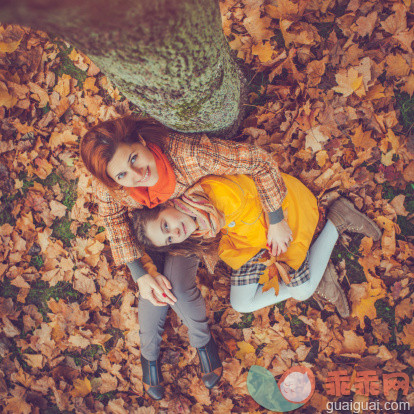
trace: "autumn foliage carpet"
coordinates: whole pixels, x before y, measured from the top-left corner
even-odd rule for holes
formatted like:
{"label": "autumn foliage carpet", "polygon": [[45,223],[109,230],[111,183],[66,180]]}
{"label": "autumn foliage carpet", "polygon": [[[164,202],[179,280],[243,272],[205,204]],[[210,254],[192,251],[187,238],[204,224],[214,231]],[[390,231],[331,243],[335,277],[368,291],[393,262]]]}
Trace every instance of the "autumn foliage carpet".
{"label": "autumn foliage carpet", "polygon": [[[220,387],[209,392],[197,377],[197,355],[189,345],[186,330],[172,312],[167,321],[162,351],[163,371],[167,384],[166,399],[156,404],[142,394],[139,341],[137,319],[137,290],[124,267],[115,269],[102,225],[93,213],[95,208],[87,175],[78,158],[79,139],[92,124],[134,110],[90,60],[68,45],[41,32],[13,26],[0,26],[0,385],[0,410],[6,413],[227,413],[268,412],[252,400],[246,388],[247,369],[254,364],[264,366],[278,378],[289,367],[298,363],[311,368],[317,378],[314,397],[297,413],[321,413],[337,397],[328,396],[324,384],[328,371],[345,370],[352,378],[358,370],[376,370],[377,374],[403,372],[413,380],[414,354],[414,288],[412,268],[414,148],[411,128],[414,121],[414,27],[414,7],[411,0],[374,1],[308,0],[227,0],[221,3],[223,28],[233,50],[248,73],[250,89],[249,112],[239,138],[268,148],[284,171],[294,175],[309,186],[320,201],[322,221],[327,203],[340,194],[345,195],[380,225],[384,233],[379,243],[363,237],[343,238],[333,257],[352,308],[351,317],[342,321],[329,305],[321,312],[313,300],[298,303],[293,300],[243,316],[230,308],[228,270],[222,266],[213,277],[200,268],[199,284],[207,303],[208,313],[225,367]],[[406,397],[394,391],[386,398],[382,393],[375,399],[395,401],[402,399],[414,405],[412,387]],[[356,394],[354,386],[347,400],[367,401],[369,397]]]}

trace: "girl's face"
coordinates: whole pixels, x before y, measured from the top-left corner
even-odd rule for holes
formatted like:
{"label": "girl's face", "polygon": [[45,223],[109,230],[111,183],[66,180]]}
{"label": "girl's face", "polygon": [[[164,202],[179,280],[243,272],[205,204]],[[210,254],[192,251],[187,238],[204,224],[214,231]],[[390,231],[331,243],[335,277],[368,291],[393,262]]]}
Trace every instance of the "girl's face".
{"label": "girl's face", "polygon": [[107,170],[108,175],[118,184],[125,187],[150,187],[156,184],[159,178],[155,160],[152,152],[148,149],[143,140],[142,143],[127,144],[123,143],[119,145],[111,161],[108,163]]}
{"label": "girl's face", "polygon": [[146,232],[147,236],[153,244],[154,246],[159,247],[183,242],[185,240],[196,230],[197,226],[195,220],[190,216],[177,210],[177,209],[171,206],[163,210],[159,215],[157,219],[148,222],[146,226]]}

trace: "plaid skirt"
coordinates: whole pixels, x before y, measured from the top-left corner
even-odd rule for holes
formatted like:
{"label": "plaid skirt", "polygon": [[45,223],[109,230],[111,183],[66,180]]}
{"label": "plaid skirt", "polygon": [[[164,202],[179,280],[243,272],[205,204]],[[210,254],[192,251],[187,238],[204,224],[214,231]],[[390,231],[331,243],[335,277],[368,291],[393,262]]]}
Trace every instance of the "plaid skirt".
{"label": "plaid skirt", "polygon": [[[261,275],[265,271],[266,266],[258,260],[266,250],[262,249],[250,260],[237,270],[233,270],[231,277],[231,285],[238,286],[258,283]],[[291,280],[287,286],[294,287],[302,284],[310,279],[308,252],[306,258],[298,270],[291,269],[289,273]]]}

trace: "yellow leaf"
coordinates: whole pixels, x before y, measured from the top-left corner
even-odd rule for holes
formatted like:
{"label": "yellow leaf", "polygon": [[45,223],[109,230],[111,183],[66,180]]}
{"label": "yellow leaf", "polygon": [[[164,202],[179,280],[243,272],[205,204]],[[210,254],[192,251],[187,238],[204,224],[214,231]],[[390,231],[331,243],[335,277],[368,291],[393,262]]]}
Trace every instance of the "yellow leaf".
{"label": "yellow leaf", "polygon": [[390,128],[387,133],[387,137],[386,137],[389,143],[390,142],[394,151],[398,151],[400,145],[399,139]]}
{"label": "yellow leaf", "polygon": [[278,277],[273,277],[273,278],[263,284],[262,291],[265,292],[271,289],[272,288],[274,288],[275,292],[275,295],[278,295],[279,291],[279,284]]}
{"label": "yellow leaf", "polygon": [[317,152],[316,156],[316,160],[319,166],[322,167],[324,166],[326,162],[329,158],[327,151],[323,150],[318,152]]}
{"label": "yellow leaf", "polygon": [[235,357],[239,359],[244,359],[245,355],[250,353],[254,353],[255,352],[255,348],[250,344],[245,341],[240,341],[242,342],[237,342],[237,345],[239,349],[240,350],[236,352]]}
{"label": "yellow leaf", "polygon": [[357,70],[351,67],[347,72],[342,71],[336,74],[335,76],[338,86],[333,88],[333,90],[344,95],[344,97],[348,97],[354,92],[360,97],[365,95],[365,90],[363,84],[363,76],[361,76]]}
{"label": "yellow leaf", "polygon": [[273,49],[269,42],[265,42],[265,45],[260,42],[257,44],[252,46],[252,54],[258,56],[259,60],[263,63],[265,63],[272,59],[271,58],[273,53]]}
{"label": "yellow leaf", "polygon": [[267,282],[269,279],[269,267],[267,267],[260,276],[259,282],[257,283],[262,284],[263,284]]}
{"label": "yellow leaf", "polygon": [[388,152],[389,153],[383,154],[381,154],[381,163],[385,166],[389,166],[393,164],[394,163],[393,158],[393,154],[394,156],[395,152],[393,149]]}
{"label": "yellow leaf", "polygon": [[383,288],[379,288],[373,289],[370,284],[366,283],[364,296],[358,300],[353,302],[352,307],[352,316],[357,316],[360,322],[361,328],[364,329],[365,325],[364,317],[366,316],[371,320],[376,318],[377,314],[375,306],[375,302],[380,299],[385,297],[386,293]]}
{"label": "yellow leaf", "polygon": [[18,47],[23,37],[24,32],[21,28],[16,25],[10,25],[5,30],[2,26],[0,29],[0,53],[11,53],[15,51]]}
{"label": "yellow leaf", "polygon": [[70,392],[73,397],[81,396],[79,397],[84,397],[89,394],[92,390],[92,387],[90,382],[88,378],[84,378],[86,379],[76,379],[73,381],[74,389]]}
{"label": "yellow leaf", "polygon": [[95,86],[95,80],[97,80],[93,77],[88,77],[85,81],[83,85],[84,92],[88,90],[93,91],[91,92],[96,93],[100,90]]}

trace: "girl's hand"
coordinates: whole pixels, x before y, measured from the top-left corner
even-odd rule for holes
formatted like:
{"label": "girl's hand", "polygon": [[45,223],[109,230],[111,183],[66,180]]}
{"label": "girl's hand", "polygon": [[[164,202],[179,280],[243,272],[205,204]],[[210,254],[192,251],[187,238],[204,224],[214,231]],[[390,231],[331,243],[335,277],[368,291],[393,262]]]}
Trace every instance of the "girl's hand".
{"label": "girl's hand", "polygon": [[286,251],[289,246],[292,239],[292,232],[288,224],[285,219],[280,222],[275,224],[269,225],[268,235],[267,240],[270,254],[274,256],[278,256]]}
{"label": "girl's hand", "polygon": [[[177,300],[170,290],[172,288],[171,284],[168,279],[164,276],[160,274],[154,277],[149,274],[147,274],[140,277],[137,282],[139,289],[141,297],[150,301],[153,305],[158,306],[164,306],[168,303],[171,307]],[[157,299],[163,297],[163,302]]]}

